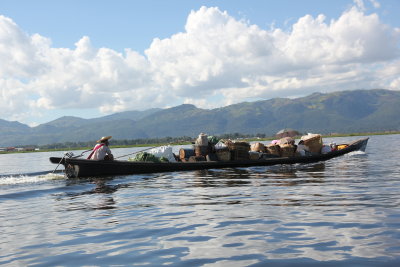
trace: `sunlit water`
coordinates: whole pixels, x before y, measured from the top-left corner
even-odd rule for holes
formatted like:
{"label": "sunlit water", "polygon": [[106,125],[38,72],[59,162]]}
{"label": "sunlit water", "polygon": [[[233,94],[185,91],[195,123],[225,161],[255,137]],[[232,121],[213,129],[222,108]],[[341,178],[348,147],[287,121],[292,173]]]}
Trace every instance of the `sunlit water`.
{"label": "sunlit water", "polygon": [[[322,163],[304,165],[260,167],[167,173],[71,180],[65,179],[62,173],[51,173],[57,166],[48,162],[49,156],[61,156],[61,152],[0,155],[0,264],[15,266],[107,266],[111,265],[126,266],[162,265],[181,266],[276,266],[288,265],[371,266],[400,266],[400,167],[398,161],[400,150],[400,135],[371,136],[366,153],[357,152]],[[136,149],[117,149],[113,151],[115,156],[127,154]],[[326,139],[337,143],[354,140],[358,137]]]}

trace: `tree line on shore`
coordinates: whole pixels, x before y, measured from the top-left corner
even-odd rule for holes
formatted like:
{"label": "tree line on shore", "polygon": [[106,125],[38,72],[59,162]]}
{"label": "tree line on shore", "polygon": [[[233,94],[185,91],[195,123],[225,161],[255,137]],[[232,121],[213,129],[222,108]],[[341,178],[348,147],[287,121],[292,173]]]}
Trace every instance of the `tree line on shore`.
{"label": "tree line on shore", "polygon": [[[187,143],[194,142],[196,137],[182,136],[180,137],[173,137],[151,138],[129,139],[113,139],[109,142],[111,146],[132,146],[139,145],[162,144]],[[62,149],[67,148],[85,148],[92,147],[97,141],[86,141],[84,142],[67,142],[50,144],[38,146],[40,150]],[[253,134],[229,133],[228,134],[216,135],[215,137],[218,139],[229,139],[252,138],[266,138],[266,134],[259,133],[255,135]],[[32,145],[29,146],[32,147]]]}

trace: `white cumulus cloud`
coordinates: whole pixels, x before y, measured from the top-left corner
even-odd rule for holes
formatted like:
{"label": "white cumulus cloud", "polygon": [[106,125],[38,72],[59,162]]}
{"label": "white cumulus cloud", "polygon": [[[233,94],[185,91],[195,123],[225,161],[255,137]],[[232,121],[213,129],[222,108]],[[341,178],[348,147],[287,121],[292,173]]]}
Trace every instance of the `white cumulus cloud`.
{"label": "white cumulus cloud", "polygon": [[[317,16],[305,15],[294,22],[290,30],[286,31],[278,28],[263,29],[244,20],[238,20],[216,7],[203,7],[188,14],[185,30],[164,39],[155,38],[143,55],[128,48],[122,53],[111,49],[93,47],[87,35],[77,41],[73,49],[52,47],[51,39],[36,34],[28,35],[10,18],[0,16],[0,105],[0,118],[19,120],[51,110],[62,109],[96,108],[103,113],[170,106],[185,103],[193,103],[202,107],[213,107],[260,98],[301,96],[315,91],[326,91],[365,88],[383,88],[400,90],[399,29],[383,24],[376,13],[366,14],[363,1],[356,1],[356,5],[343,12],[339,18],[328,21],[323,14]],[[371,1],[377,8],[380,3]]]}
{"label": "white cumulus cloud", "polygon": [[[185,98],[185,103],[208,103],[220,105],[242,101],[246,98],[266,98],[276,96],[302,95],[314,91],[323,91],[362,88],[371,88],[372,84],[386,89],[391,81],[382,81],[373,71],[384,62],[398,60],[399,44],[399,35],[397,31],[380,22],[376,14],[367,15],[359,8],[353,7],[343,13],[337,20],[327,21],[324,15],[320,15],[315,18],[310,15],[306,15],[293,24],[292,29],[287,32],[280,29],[264,30],[255,25],[250,25],[245,21],[239,21],[216,8],[203,7],[189,15],[184,32],[162,40],[155,39],[151,46],[146,52],[148,59],[154,68],[161,72],[157,77],[158,84],[162,84],[177,96]],[[220,103],[213,103],[212,97],[219,96]]]}

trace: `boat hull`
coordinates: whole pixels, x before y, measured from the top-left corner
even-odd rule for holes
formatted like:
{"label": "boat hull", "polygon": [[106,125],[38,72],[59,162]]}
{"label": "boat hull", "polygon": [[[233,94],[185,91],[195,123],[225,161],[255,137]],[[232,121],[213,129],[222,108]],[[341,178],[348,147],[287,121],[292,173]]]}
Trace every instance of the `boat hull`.
{"label": "boat hull", "polygon": [[365,151],[368,140],[368,138],[364,138],[349,144],[346,148],[339,150],[330,152],[326,154],[303,156],[272,158],[256,160],[229,161],[225,162],[221,161],[182,162],[164,162],[160,163],[146,162],[114,161],[98,161],[73,158],[50,157],[50,161],[55,164],[62,164],[65,168],[65,173],[68,178],[87,177],[110,176],[136,174],[151,173],[198,170],[206,169],[227,168],[261,166],[268,166],[284,164],[310,163],[328,160],[357,150]]}

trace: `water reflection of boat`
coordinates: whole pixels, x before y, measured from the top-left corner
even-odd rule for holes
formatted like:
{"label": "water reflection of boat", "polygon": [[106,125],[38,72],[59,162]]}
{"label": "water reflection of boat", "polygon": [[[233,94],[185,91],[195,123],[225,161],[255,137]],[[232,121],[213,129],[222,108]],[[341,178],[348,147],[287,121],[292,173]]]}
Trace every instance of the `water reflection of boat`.
{"label": "water reflection of boat", "polygon": [[65,168],[65,173],[68,178],[85,177],[91,177],[134,174],[149,173],[198,170],[207,169],[230,168],[244,167],[261,166],[269,166],[283,164],[314,163],[313,162],[325,161],[355,151],[365,151],[365,149],[369,138],[364,138],[349,144],[344,148],[330,152],[326,154],[320,154],[304,156],[285,157],[261,159],[257,160],[223,161],[180,162],[158,162],[160,163],[150,162],[110,161],[100,161],[72,158],[51,157],[50,161],[55,164],[63,164]]}
{"label": "water reflection of boat", "polygon": [[285,165],[281,168],[277,169],[272,169],[274,168],[269,169],[270,177],[277,179],[283,185],[293,185],[307,183],[318,183],[323,182],[323,178],[325,178],[325,162],[316,163],[304,165],[296,165],[292,167],[292,165]]}

